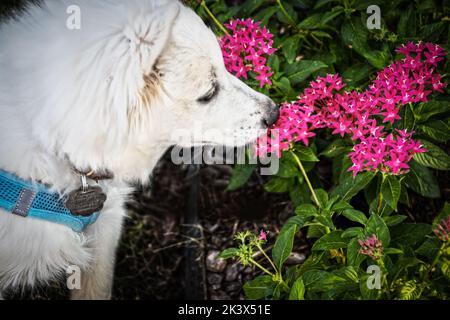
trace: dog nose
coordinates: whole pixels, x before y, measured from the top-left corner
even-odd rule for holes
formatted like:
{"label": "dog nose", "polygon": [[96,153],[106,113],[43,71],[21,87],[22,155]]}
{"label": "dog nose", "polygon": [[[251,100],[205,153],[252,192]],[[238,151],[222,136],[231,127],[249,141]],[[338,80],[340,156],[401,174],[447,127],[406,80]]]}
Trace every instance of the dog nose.
{"label": "dog nose", "polygon": [[272,126],[272,125],[276,123],[280,115],[279,107],[272,101],[271,101],[267,104],[266,108],[265,113],[262,120],[263,125],[267,127],[268,128]]}

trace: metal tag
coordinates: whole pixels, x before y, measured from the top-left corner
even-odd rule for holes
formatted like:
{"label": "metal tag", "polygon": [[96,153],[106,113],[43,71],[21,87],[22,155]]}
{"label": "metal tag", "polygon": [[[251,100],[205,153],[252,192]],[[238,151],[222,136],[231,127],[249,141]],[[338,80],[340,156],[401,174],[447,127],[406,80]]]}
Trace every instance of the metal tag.
{"label": "metal tag", "polygon": [[74,215],[79,216],[89,216],[96,212],[102,210],[105,200],[106,202],[107,196],[99,186],[86,186],[88,187],[73,191],[69,194],[65,204],[66,208]]}

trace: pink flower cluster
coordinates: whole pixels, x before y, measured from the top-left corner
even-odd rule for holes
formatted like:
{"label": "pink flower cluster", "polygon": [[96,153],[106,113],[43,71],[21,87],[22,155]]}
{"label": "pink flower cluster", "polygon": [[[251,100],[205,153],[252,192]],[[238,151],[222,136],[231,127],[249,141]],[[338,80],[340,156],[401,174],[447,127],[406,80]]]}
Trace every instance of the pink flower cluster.
{"label": "pink flower cluster", "polygon": [[226,68],[229,72],[234,74],[238,78],[248,78],[248,72],[252,71],[258,74],[254,77],[260,82],[260,87],[264,87],[265,84],[272,85],[270,77],[273,73],[267,65],[267,56],[277,51],[273,46],[273,36],[266,27],[261,27],[260,22],[256,22],[251,19],[242,20],[238,19],[224,25],[231,31],[231,35],[226,35],[220,39],[220,44],[222,51]]}
{"label": "pink flower cluster", "polygon": [[266,232],[263,230],[261,230],[258,238],[261,241],[265,241],[263,242],[267,241],[267,232]]}
{"label": "pink flower cluster", "polygon": [[338,75],[328,75],[311,82],[297,101],[283,104],[280,109],[280,118],[267,134],[270,139],[260,139],[257,148],[257,154],[261,155],[270,152],[280,155],[282,151],[290,148],[291,143],[301,141],[307,146],[311,137],[315,136],[314,129],[323,128],[331,129],[332,133],[343,137],[348,134],[356,143],[350,156],[353,164],[349,170],[355,175],[359,172],[380,170],[387,173],[400,174],[409,170],[408,163],[415,153],[426,152],[419,143],[411,140],[412,132],[396,130],[396,132],[388,134],[380,123],[393,123],[400,119],[399,106],[410,103],[426,102],[429,95],[434,91],[442,91],[445,86],[441,81],[441,76],[435,72],[436,65],[446,54],[442,47],[428,43],[420,43],[416,44],[409,43],[397,50],[406,56],[402,61],[397,61],[377,74],[376,80],[363,92],[353,91],[340,92],[345,86]]}
{"label": "pink flower cluster", "polygon": [[446,217],[448,218],[442,220],[438,226],[433,230],[435,234],[441,241],[445,242],[449,241],[450,237],[450,216]]}
{"label": "pink flower cluster", "polygon": [[374,233],[372,236],[367,238],[363,241],[364,240],[358,240],[359,245],[360,244],[361,248],[359,251],[360,254],[366,255],[370,257],[374,260],[376,260],[382,257],[383,255],[383,247],[381,242]]}

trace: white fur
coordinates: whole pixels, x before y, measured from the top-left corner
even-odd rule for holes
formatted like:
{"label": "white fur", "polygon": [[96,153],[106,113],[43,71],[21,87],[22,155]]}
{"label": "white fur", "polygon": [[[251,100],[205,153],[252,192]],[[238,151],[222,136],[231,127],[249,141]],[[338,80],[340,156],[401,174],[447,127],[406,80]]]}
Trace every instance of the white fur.
{"label": "white fur", "polygon": [[[248,142],[255,138],[251,130],[262,128],[261,121],[273,103],[268,98],[252,90],[225,70],[219,46],[214,35],[191,10],[174,1],[138,0],[47,0],[42,7],[30,7],[25,15],[0,26],[0,168],[22,177],[48,183],[55,191],[63,193],[79,187],[78,177],[72,172],[72,165],[79,169],[108,169],[115,173],[115,180],[100,183],[109,197],[98,221],[80,235],[64,226],[17,216],[0,211],[0,291],[38,284],[64,275],[67,265],[77,265],[83,269],[82,288],[74,291],[73,298],[109,298],[111,293],[115,252],[125,214],[124,204],[130,192],[129,182],[135,180],[145,183],[159,158],[168,147],[178,143],[172,135],[174,128],[183,128],[193,133],[193,123],[200,123],[203,129],[231,130],[233,134],[218,141],[193,141],[199,143],[233,144],[233,136],[244,136]],[[81,8],[81,30],[66,29],[67,7],[74,4]],[[220,87],[218,94],[209,104],[196,102],[211,86],[212,68]]]}

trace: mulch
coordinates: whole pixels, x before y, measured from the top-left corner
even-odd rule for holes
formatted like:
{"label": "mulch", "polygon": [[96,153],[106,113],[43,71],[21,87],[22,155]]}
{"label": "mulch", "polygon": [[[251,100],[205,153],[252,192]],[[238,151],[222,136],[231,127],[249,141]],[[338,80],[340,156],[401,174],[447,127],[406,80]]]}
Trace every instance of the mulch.
{"label": "mulch", "polygon": [[[186,235],[185,226],[186,214],[189,210],[189,198],[193,177],[188,175],[188,167],[172,165],[170,159],[164,158],[155,169],[152,187],[140,187],[137,191],[134,200],[129,204],[130,214],[118,254],[115,282],[114,299],[243,299],[242,285],[248,280],[260,273],[256,270],[246,268],[234,261],[226,261],[218,258],[219,252],[236,244],[232,238],[238,231],[249,230],[257,233],[262,229],[269,231],[269,242],[276,236],[285,220],[292,215],[293,209],[286,195],[270,194],[263,192],[261,177],[255,174],[246,187],[233,192],[226,191],[231,173],[231,167],[226,165],[210,166],[202,166],[198,172],[199,187],[197,200],[199,221],[196,227],[201,230],[200,237],[193,238]],[[192,272],[187,276],[186,263],[186,250],[194,245],[197,249],[199,266],[196,270],[200,279],[197,292],[192,292],[192,284],[186,285],[192,276]],[[308,247],[305,242],[299,240],[290,259],[292,263],[303,260]]]}

